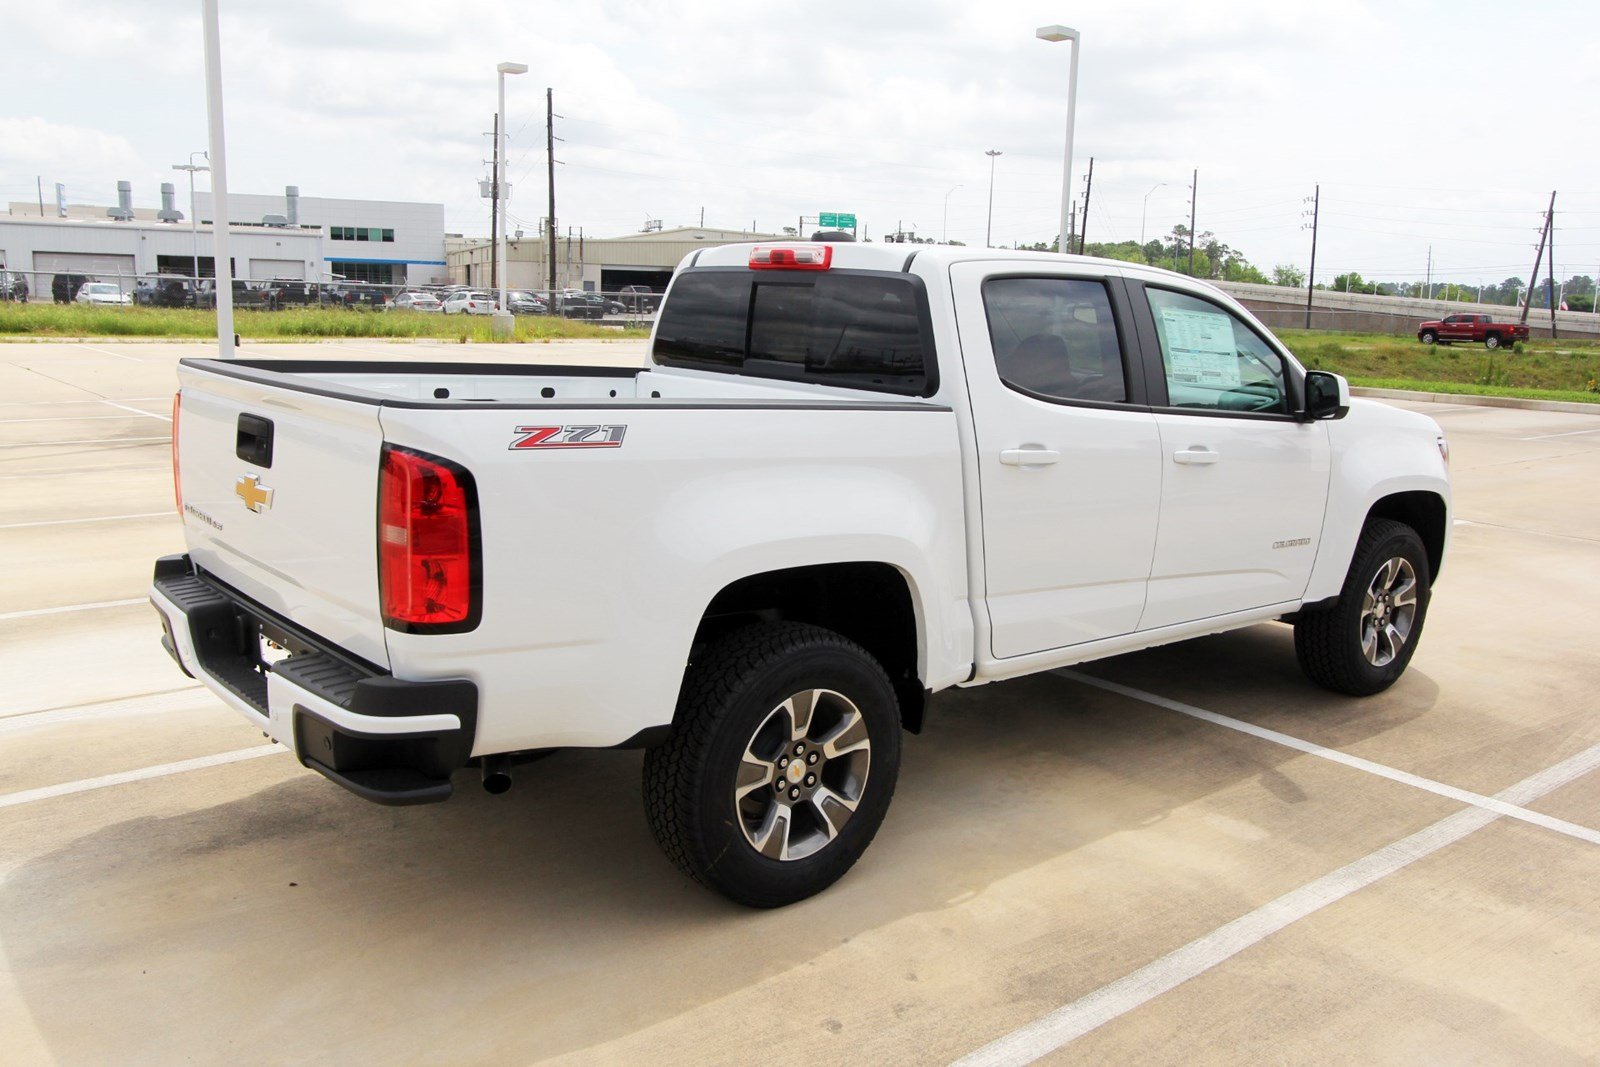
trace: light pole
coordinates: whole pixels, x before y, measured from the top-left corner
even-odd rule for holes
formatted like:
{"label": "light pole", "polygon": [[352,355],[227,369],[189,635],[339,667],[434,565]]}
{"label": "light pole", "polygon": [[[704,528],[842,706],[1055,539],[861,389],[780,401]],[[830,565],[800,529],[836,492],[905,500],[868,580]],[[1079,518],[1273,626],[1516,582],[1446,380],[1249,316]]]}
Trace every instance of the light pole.
{"label": "light pole", "polygon": [[962,185],[958,184],[950,189],[945,195],[944,200],[943,219],[941,235],[941,243],[947,243],[948,199],[953,192],[962,187]]}
{"label": "light pole", "polygon": [[235,341],[232,291],[232,267],[229,249],[229,220],[227,195],[224,108],[223,104],[218,13],[218,0],[202,0],[202,14],[205,54],[209,148],[208,158],[211,163],[213,215],[214,287],[220,358],[231,358],[235,353]]}
{"label": "light pole", "polygon": [[209,158],[206,152],[191,152],[189,164],[183,165],[172,165],[174,170],[187,171],[189,176],[190,196],[190,212],[193,247],[193,273],[196,295],[199,285],[197,218],[195,204],[194,174],[198,171],[210,171],[209,166],[195,165],[193,158],[196,154]]}
{"label": "light pole", "polygon": [[1144,251],[1145,237],[1145,227],[1149,197],[1158,189],[1167,185],[1164,181],[1152,187],[1144,196],[1144,202],[1141,215],[1140,248],[1141,259],[1147,261]]}
{"label": "light pole", "polygon": [[986,150],[985,154],[991,159],[991,174],[989,186],[988,205],[988,216],[986,228],[986,247],[992,248],[992,213],[995,167],[995,159],[1004,153],[999,150]]}
{"label": "light pole", "polygon": [[1050,25],[1038,29],[1035,34],[1039,39],[1050,42],[1071,41],[1071,53],[1062,194],[1058,244],[1062,251],[1068,251],[1064,246],[1070,223],[1070,201],[1077,76],[1081,37],[1078,31],[1062,25]]}
{"label": "light pole", "polygon": [[506,210],[503,181],[507,135],[505,108],[505,76],[523,74],[530,68],[524,63],[502,62],[497,65],[498,101],[498,132],[495,156],[494,191],[497,202],[495,248],[499,286],[497,310],[493,318],[493,332],[498,336],[510,337],[514,331],[514,319],[509,312],[507,302],[505,224]]}

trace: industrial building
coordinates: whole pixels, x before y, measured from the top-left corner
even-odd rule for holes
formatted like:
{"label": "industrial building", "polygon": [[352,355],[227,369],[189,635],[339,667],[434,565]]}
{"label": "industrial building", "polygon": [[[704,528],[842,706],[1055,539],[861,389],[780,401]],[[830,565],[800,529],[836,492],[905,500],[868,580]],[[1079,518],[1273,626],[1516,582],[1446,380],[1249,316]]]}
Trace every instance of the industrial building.
{"label": "industrial building", "polygon": [[[229,194],[230,223],[258,226],[267,217],[289,213],[289,223],[320,230],[324,241],[317,273],[304,275],[306,281],[333,275],[354,281],[418,285],[445,282],[446,276],[443,204],[300,196],[294,186],[284,196]],[[202,192],[196,194],[196,214],[204,224],[215,218],[210,193]]]}
{"label": "industrial building", "polygon": [[[233,277],[249,280],[298,279],[313,281],[335,279],[415,284],[442,282],[446,276],[442,204],[301,197],[293,186],[280,195],[237,194],[229,196],[229,235]],[[211,195],[203,191],[195,195],[197,225],[176,205],[174,186],[163,182],[161,210],[133,208],[131,184],[120,181],[118,206],[12,203],[0,222],[0,269],[34,273],[33,292],[42,293],[41,277],[62,273],[82,274],[98,280],[131,283],[138,275],[168,274],[213,276]]]}
{"label": "industrial building", "polygon": [[[643,285],[659,293],[664,290],[674,269],[684,257],[699,248],[744,242],[785,239],[779,235],[738,230],[697,227],[685,227],[606,238],[558,237],[556,244],[556,288],[615,293],[624,286]],[[550,287],[548,239],[540,237],[509,238],[507,245],[507,287],[542,290]],[[493,244],[486,240],[452,241],[448,255],[450,280],[458,285],[489,286],[492,278]]]}

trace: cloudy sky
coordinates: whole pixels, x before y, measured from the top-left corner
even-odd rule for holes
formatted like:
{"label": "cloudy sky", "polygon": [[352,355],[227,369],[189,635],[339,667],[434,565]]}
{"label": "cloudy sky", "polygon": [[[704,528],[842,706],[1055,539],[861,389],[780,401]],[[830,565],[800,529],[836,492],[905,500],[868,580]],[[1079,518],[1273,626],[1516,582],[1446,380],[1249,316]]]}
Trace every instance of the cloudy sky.
{"label": "cloudy sky", "polygon": [[[497,60],[527,62],[530,74],[508,79],[512,219],[531,231],[544,211],[544,87],[556,90],[558,217],[600,237],[635,231],[646,221],[774,229],[825,210],[854,211],[873,239],[898,227],[981,245],[985,235],[990,149],[995,149],[994,242],[1050,240],[1057,231],[1069,46],[1035,40],[1035,27],[1063,22],[1083,32],[1074,185],[1095,156],[1089,239],[1152,237],[1187,219],[1191,169],[1199,167],[1198,223],[1263,267],[1309,260],[1304,201],[1322,184],[1319,279],[1349,268],[1380,280],[1420,277],[1432,245],[1436,277],[1493,280],[1528,273],[1545,201],[1558,189],[1557,275],[1600,271],[1600,7],[1559,0],[1524,7],[1492,2],[1033,0],[580,2],[573,0],[458,5],[370,1],[222,3],[230,188],[267,194],[296,183],[305,195],[443,201],[448,230],[486,234],[489,214],[475,183],[487,173]],[[172,165],[207,147],[199,0],[51,0],[7,5],[0,14],[0,202],[34,199],[36,180],[65,183],[72,202],[114,203],[117,179],[133,181],[137,203],[153,206]]]}

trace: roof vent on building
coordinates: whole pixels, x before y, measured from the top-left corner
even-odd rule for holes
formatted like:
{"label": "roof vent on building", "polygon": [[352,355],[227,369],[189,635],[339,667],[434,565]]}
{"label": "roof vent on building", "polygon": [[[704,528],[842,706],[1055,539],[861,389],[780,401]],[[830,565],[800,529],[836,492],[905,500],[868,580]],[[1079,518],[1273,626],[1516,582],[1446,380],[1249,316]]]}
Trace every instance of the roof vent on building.
{"label": "roof vent on building", "polygon": [[175,188],[172,183],[162,183],[160,187],[161,195],[161,208],[157,216],[158,220],[169,223],[175,223],[181,221],[184,217],[183,213],[174,208]]}
{"label": "roof vent on building", "polygon": [[131,183],[127,181],[118,181],[117,185],[119,206],[107,209],[107,215],[115,221],[127,221],[135,218],[131,202]]}
{"label": "roof vent on building", "polygon": [[262,217],[262,225],[270,227],[282,228],[289,226],[289,221],[284,215],[274,214],[267,214]]}

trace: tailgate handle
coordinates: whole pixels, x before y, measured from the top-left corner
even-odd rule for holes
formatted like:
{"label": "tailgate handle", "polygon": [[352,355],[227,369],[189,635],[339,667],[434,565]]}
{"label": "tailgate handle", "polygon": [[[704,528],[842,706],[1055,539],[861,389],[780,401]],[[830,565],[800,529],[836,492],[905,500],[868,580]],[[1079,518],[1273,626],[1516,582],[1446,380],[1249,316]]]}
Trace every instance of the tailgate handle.
{"label": "tailgate handle", "polygon": [[270,419],[242,412],[238,417],[236,447],[236,456],[245,462],[264,468],[270,468],[272,464],[274,425]]}

